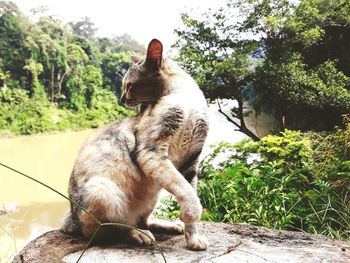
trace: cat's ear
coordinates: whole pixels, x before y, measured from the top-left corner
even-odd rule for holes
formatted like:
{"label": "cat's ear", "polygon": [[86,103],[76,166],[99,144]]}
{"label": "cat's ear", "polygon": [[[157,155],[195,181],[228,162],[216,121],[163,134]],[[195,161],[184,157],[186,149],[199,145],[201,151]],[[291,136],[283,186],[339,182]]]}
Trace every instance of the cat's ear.
{"label": "cat's ear", "polygon": [[131,60],[133,64],[135,64],[139,63],[142,59],[141,57],[137,56],[131,56]]}
{"label": "cat's ear", "polygon": [[154,40],[151,40],[148,46],[147,52],[146,63],[151,66],[157,69],[160,67],[162,59],[163,46],[161,42],[158,40],[156,39],[152,39]]}

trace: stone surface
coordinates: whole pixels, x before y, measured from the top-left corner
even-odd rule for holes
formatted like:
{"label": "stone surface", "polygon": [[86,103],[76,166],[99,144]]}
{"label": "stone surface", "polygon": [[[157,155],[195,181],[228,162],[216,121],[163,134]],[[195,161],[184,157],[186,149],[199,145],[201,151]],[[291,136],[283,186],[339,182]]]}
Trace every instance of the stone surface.
{"label": "stone surface", "polygon": [[[200,222],[200,228],[210,242],[210,246],[207,251],[190,251],[186,249],[184,237],[161,234],[155,235],[159,245],[162,249],[168,262],[173,263],[197,262],[206,263],[225,263],[234,262],[241,263],[246,262],[253,263],[284,262],[317,263],[321,262],[328,263],[350,263],[350,241],[341,241],[329,239],[322,236],[296,232],[272,230],[245,224],[231,224]],[[28,244],[16,257],[14,262],[76,262],[86,241],[81,238],[65,235],[56,230],[47,233]],[[164,261],[159,251],[154,248],[136,247],[128,245],[118,244],[111,247],[93,247],[88,249],[80,261],[81,263],[134,262],[151,263]]]}

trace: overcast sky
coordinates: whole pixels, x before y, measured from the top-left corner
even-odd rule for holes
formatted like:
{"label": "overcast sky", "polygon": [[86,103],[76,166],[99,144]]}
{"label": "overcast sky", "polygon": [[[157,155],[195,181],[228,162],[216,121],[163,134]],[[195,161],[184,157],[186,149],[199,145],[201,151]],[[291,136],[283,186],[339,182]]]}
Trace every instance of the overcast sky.
{"label": "overcast sky", "polygon": [[162,41],[166,50],[168,50],[170,45],[174,42],[175,38],[173,30],[181,25],[180,14],[186,11],[199,14],[206,11],[210,8],[215,9],[225,2],[224,0],[126,0],[118,1],[114,0],[53,0],[13,0],[25,13],[29,14],[30,9],[40,6],[48,6],[51,14],[57,15],[61,19],[66,22],[79,20],[82,17],[89,16],[99,29],[98,36],[110,36],[128,33],[138,41],[146,46],[152,38],[157,38]]}

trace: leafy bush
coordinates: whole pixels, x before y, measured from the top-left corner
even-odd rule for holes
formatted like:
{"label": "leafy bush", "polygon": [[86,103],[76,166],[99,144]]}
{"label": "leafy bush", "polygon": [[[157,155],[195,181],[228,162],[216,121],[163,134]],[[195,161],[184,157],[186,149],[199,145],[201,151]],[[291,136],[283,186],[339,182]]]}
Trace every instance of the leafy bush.
{"label": "leafy bush", "polygon": [[338,238],[350,238],[350,204],[349,181],[350,175],[349,171],[350,163],[343,160],[337,169],[328,169],[329,172],[333,171],[335,175],[342,178],[344,187],[338,188],[328,179],[334,176],[314,172],[320,169],[320,164],[315,157],[315,142],[311,143],[308,137],[304,137],[300,132],[292,131],[286,131],[277,136],[273,135],[267,136],[258,142],[246,140],[234,145],[221,143],[215,147],[213,153],[204,160],[201,165],[201,178],[198,188],[201,201],[205,209],[202,219],[214,221],[237,222],[246,222],[258,225],[280,229],[301,230],[314,233],[319,233]]}
{"label": "leafy bush", "polygon": [[11,89],[7,90],[0,90],[0,129],[7,131],[14,134],[28,134],[44,132],[50,131],[54,129],[52,121],[50,116],[48,112],[48,104],[47,104],[35,99],[30,99],[25,91],[18,89]]}
{"label": "leafy bush", "polygon": [[159,204],[155,211],[154,210],[154,215],[156,218],[163,219],[175,219],[179,217],[180,212],[179,210],[180,208],[177,202],[173,196],[169,196],[161,199]]}

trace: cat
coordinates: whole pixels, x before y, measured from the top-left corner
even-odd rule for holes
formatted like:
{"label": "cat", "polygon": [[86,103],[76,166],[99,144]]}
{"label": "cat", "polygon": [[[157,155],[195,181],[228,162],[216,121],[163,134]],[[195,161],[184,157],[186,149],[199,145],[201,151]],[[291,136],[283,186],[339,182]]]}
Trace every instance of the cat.
{"label": "cat", "polygon": [[[168,231],[179,234],[184,232],[188,250],[205,250],[208,246],[208,240],[198,233],[196,223],[202,214],[202,207],[196,193],[198,160],[207,136],[209,126],[206,99],[194,80],[174,62],[163,57],[163,45],[159,40],[153,39],[148,46],[146,58],[132,57],[132,65],[123,77],[121,101],[126,107],[134,107],[140,104],[140,113],[136,116],[119,120],[104,127],[89,137],[82,147],[75,162],[69,183],[69,197],[79,203],[102,222],[116,222],[142,228],[153,239],[152,230]],[[180,221],[176,222],[155,220],[149,217],[155,207],[159,191],[163,188],[174,195],[180,206]],[[69,233],[80,232],[87,238],[91,237],[99,225],[78,207],[72,204],[70,213],[62,227],[63,231]],[[128,240],[140,245],[151,245],[151,240],[145,235],[135,230],[129,230],[124,233]]]}

